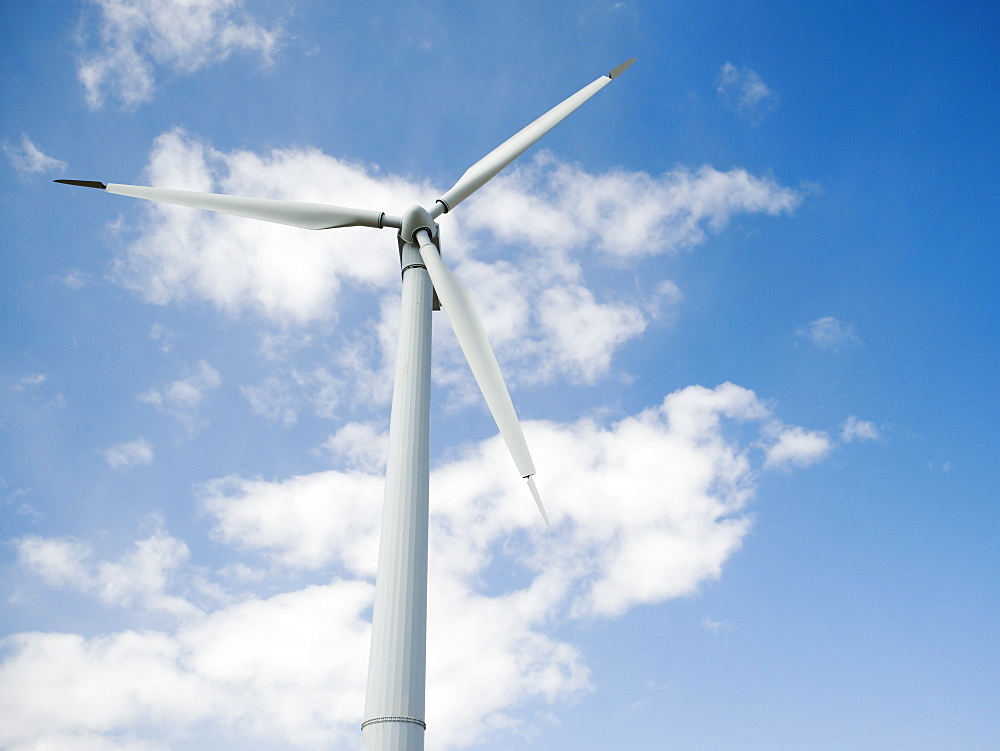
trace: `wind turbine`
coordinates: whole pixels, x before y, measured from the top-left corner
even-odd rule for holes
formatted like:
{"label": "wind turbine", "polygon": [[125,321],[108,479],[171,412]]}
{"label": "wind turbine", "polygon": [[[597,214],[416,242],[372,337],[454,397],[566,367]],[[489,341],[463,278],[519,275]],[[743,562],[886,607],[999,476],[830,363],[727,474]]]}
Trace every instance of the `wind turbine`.
{"label": "wind turbine", "polygon": [[547,526],[549,521],[533,478],[536,472],[508,391],[486,333],[468,291],[441,261],[437,217],[455,208],[633,63],[634,57],[611,70],[542,115],[470,167],[451,189],[438,198],[430,210],[416,204],[397,217],[381,211],[290,201],[244,197],[79,180],[55,180],[60,183],[100,189],[118,194],[316,230],[355,226],[397,229],[402,272],[401,327],[391,411],[385,490],[364,720],[362,724],[362,751],[422,751],[426,726],[424,718],[429,471],[429,429],[431,313],[435,291],[518,471],[527,484]]}

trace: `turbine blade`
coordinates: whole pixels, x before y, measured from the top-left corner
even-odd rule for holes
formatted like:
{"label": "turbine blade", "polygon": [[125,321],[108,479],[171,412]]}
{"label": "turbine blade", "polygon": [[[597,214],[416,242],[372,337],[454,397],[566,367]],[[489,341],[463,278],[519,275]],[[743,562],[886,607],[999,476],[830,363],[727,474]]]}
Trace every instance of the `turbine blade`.
{"label": "turbine blade", "polygon": [[303,202],[244,197],[180,190],[74,180],[56,180],[61,183],[103,189],[110,193],[162,202],[315,230],[355,226],[378,228],[389,226],[399,226],[397,218],[387,216],[382,212]]}
{"label": "turbine blade", "polygon": [[631,65],[636,58],[632,58],[616,67],[608,74],[600,77],[547,112],[524,128],[470,167],[454,186],[441,197],[431,214],[434,218],[452,209],[486,183],[543,136]]}
{"label": "turbine blade", "polygon": [[483,325],[466,288],[443,263],[426,229],[416,232],[420,252],[431,280],[464,354],[520,475],[526,478],[547,525],[548,520],[531,478],[536,472],[511,399]]}

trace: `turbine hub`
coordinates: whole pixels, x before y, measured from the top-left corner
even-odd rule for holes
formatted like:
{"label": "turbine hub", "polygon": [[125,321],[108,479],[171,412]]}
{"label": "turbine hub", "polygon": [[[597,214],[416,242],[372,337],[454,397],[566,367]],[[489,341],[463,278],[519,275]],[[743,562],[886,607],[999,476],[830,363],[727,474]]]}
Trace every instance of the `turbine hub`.
{"label": "turbine hub", "polygon": [[412,244],[416,243],[415,235],[419,230],[423,229],[427,231],[431,237],[437,236],[437,226],[430,214],[426,209],[418,205],[413,205],[403,213],[401,224],[400,236],[404,241]]}

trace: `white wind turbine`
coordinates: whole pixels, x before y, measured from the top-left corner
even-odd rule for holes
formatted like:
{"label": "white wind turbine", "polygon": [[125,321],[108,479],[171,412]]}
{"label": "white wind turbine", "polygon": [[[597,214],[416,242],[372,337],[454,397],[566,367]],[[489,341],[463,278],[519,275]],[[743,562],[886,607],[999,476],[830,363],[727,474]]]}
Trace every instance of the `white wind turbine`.
{"label": "white wind turbine", "polygon": [[564,100],[475,163],[429,210],[415,204],[399,218],[379,211],[301,202],[244,197],[78,180],[55,180],[60,183],[101,189],[108,192],[316,230],[355,226],[397,229],[402,271],[401,327],[391,411],[385,490],[362,743],[363,751],[419,751],[423,749],[426,646],[426,597],[427,583],[431,313],[435,291],[520,475],[525,478],[545,522],[549,522],[533,479],[536,472],[510,397],[486,333],[467,290],[441,261],[436,217],[455,208],[634,62],[633,57]]}

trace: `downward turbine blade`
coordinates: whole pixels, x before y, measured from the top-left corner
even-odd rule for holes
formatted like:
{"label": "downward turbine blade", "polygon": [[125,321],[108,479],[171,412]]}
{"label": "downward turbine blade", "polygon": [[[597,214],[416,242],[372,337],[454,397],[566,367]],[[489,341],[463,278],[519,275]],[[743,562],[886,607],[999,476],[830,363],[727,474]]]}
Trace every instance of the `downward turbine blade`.
{"label": "downward turbine blade", "polygon": [[549,522],[532,477],[536,472],[511,399],[487,335],[466,288],[443,263],[426,229],[417,233],[419,249],[430,278],[460,345],[520,475],[528,480],[529,487],[548,526]]}
{"label": "downward turbine blade", "polygon": [[615,78],[634,62],[633,58],[616,67],[607,75],[602,76],[562,102],[531,123],[470,167],[452,188],[441,197],[431,214],[435,217],[452,209],[486,183],[554,127]]}
{"label": "downward turbine blade", "polygon": [[398,219],[388,217],[382,212],[303,202],[243,197],[190,191],[75,180],[56,180],[61,183],[103,189],[110,193],[184,206],[315,230],[355,226],[378,228],[389,226],[399,226]]}

